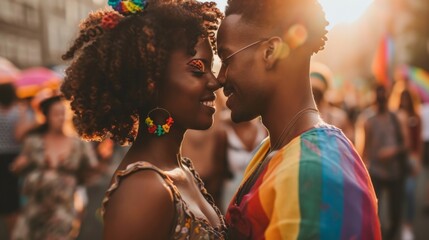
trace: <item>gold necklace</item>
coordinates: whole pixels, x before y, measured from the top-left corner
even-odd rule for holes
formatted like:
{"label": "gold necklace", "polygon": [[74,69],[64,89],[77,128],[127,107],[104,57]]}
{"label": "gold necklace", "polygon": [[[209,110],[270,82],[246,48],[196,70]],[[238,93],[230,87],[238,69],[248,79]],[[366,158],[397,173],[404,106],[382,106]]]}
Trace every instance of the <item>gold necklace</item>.
{"label": "gold necklace", "polygon": [[271,159],[270,154],[280,147],[283,142],[290,134],[293,128],[297,122],[305,113],[312,112],[318,113],[318,109],[310,107],[302,110],[295,114],[289,122],[282,131],[278,139],[275,144],[270,146],[270,149],[265,156],[263,160],[259,162],[256,168],[251,175],[240,188],[237,193],[235,201],[235,205],[239,205],[244,195],[248,193],[251,188],[254,184],[261,171],[265,168],[266,165],[269,161]]}

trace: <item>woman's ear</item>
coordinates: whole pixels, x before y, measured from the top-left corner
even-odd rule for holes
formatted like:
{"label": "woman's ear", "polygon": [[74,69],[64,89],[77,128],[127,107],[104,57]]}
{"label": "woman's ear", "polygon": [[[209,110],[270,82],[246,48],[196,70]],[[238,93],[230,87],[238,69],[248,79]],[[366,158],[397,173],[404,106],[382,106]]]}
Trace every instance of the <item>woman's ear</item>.
{"label": "woman's ear", "polygon": [[277,62],[277,61],[285,58],[288,57],[290,50],[288,44],[285,43],[281,37],[273,37],[268,40],[267,39],[266,47],[264,53],[264,58],[266,65],[266,69],[268,70],[273,68]]}

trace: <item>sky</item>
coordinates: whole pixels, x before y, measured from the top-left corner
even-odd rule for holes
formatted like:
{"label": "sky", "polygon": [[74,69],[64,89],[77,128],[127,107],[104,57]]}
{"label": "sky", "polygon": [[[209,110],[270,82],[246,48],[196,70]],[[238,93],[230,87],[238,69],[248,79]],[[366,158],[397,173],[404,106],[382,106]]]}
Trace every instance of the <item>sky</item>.
{"label": "sky", "polygon": [[[354,21],[358,19],[364,12],[373,0],[318,0],[322,5],[327,16],[328,21],[330,22],[329,29],[333,28],[336,24],[343,23],[349,23]],[[211,0],[216,2],[219,8],[223,11],[225,8],[227,0]]]}
{"label": "sky", "polygon": [[372,0],[319,0],[319,1],[323,7],[328,20],[330,22],[329,29],[340,23],[350,23],[357,20],[365,11],[372,2]]}

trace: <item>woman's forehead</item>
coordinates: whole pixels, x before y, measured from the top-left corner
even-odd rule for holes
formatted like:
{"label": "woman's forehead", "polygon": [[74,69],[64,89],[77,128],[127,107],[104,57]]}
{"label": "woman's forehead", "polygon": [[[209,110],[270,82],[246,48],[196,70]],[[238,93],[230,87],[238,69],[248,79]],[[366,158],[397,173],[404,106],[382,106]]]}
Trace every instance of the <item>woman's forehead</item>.
{"label": "woman's forehead", "polygon": [[212,48],[210,44],[208,39],[200,39],[195,46],[196,54],[194,57],[195,58],[209,59],[213,58],[213,53]]}

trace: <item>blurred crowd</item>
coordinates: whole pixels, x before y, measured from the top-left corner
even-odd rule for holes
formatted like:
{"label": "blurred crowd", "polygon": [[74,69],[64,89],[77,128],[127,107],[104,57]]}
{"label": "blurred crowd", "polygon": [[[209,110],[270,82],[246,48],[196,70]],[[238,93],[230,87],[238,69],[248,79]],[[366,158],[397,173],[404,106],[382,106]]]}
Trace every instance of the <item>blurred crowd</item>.
{"label": "blurred crowd", "polygon": [[[102,226],[98,211],[103,196],[119,161],[127,151],[127,147],[118,145],[109,139],[98,142],[87,142],[79,138],[73,127],[70,106],[62,98],[58,90],[63,76],[61,70],[38,68],[20,70],[5,59],[1,59],[0,79],[0,211],[8,236],[12,239],[27,239],[30,235],[38,239],[77,239],[100,239]],[[417,180],[429,167],[429,102],[424,101],[416,90],[410,87],[406,78],[398,78],[391,86],[373,83],[371,104],[359,109],[353,108],[341,102],[330,102],[328,96],[331,89],[333,74],[325,64],[313,62],[310,74],[314,97],[323,120],[341,129],[358,150],[369,171],[377,195],[383,231],[388,240],[401,233],[403,239],[413,239],[413,224],[417,211],[424,211],[429,217],[429,183],[425,182],[424,209],[416,209]],[[207,131],[187,131],[182,149],[183,155],[192,159],[201,159],[194,164],[197,171],[223,213],[238,188],[254,150],[268,134],[260,119],[238,124],[231,121],[223,93],[219,90],[214,125]]]}
{"label": "blurred crowd", "polygon": [[115,168],[115,158],[121,158],[125,152],[127,148],[119,146],[109,139],[99,142],[87,142],[79,138],[72,126],[72,118],[69,105],[64,101],[59,92],[62,74],[52,69],[39,67],[21,71],[5,59],[1,59],[0,89],[0,215],[5,226],[5,231],[0,231],[0,238],[9,236],[10,239],[76,239],[79,235],[86,234],[82,239],[101,239],[102,223],[97,212],[103,196]]}

